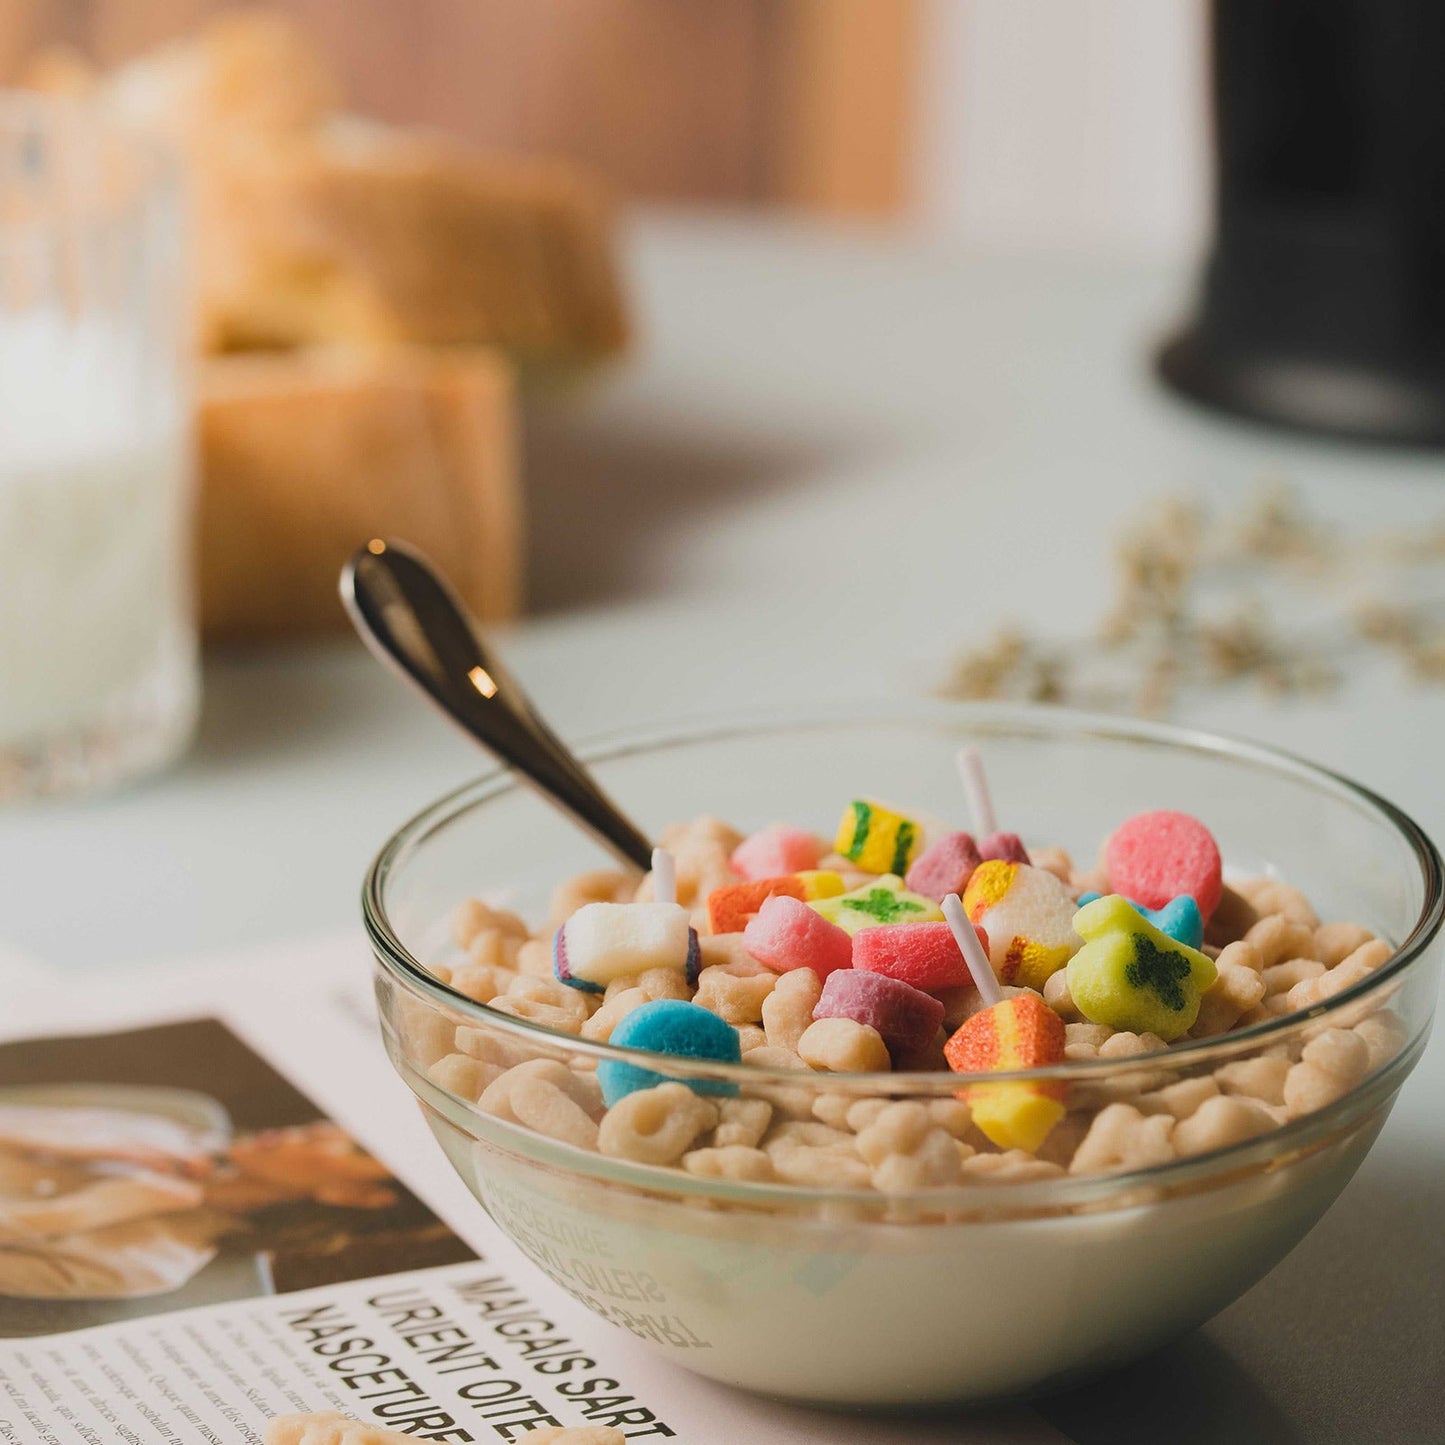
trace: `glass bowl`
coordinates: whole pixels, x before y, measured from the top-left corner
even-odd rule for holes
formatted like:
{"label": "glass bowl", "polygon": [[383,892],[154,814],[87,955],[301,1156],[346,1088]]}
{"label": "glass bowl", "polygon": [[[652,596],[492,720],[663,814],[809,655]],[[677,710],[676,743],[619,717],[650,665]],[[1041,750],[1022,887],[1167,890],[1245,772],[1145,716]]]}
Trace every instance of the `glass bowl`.
{"label": "glass bowl", "polygon": [[1204,1094],[1255,1069],[1277,1079],[1315,1040],[1359,1060],[1358,1068],[1304,1103],[1270,1105],[1267,1131],[1141,1165],[1135,1150],[1083,1173],[1007,1155],[975,1166],[963,1182],[888,1193],[830,1177],[787,1183],[712,1178],[581,1147],[540,1117],[480,1106],[484,1087],[521,1061],[544,1060],[597,1118],[595,1068],[602,1059],[641,1060],[677,1079],[772,1105],[772,1122],[838,1123],[856,1100],[919,1101],[943,1121],[967,1076],[945,1073],[828,1074],[667,1059],[558,1032],[471,1000],[441,981],[463,958],[449,931],[454,908],[469,896],[540,922],[557,882],[610,860],[509,772],[496,770],[424,810],[391,837],[368,873],[362,896],[386,1049],[452,1164],[495,1221],[540,1268],[593,1311],[695,1372],[765,1394],[831,1405],[891,1407],[986,1401],[1054,1388],[1135,1357],[1200,1324],[1256,1283],[1322,1216],[1363,1159],[1428,1036],[1440,962],[1441,861],[1433,844],[1403,812],[1352,782],[1276,751],[1176,728],[1037,708],[942,705],[707,725],[602,744],[586,754],[602,783],[653,836],[672,821],[713,813],[746,831],[781,818],[825,829],[850,797],[873,795],[949,817],[963,813],[953,755],[966,742],[983,750],[1002,823],[1032,846],[1057,845],[1088,861],[1112,828],[1133,812],[1167,806],[1200,815],[1219,839],[1228,878],[1274,877],[1300,888],[1328,919],[1357,921],[1392,944],[1393,956],[1361,981],[1302,1011],[1150,1054],[1084,1060],[998,1079],[1047,1083],[1068,1103],[1060,1139],[1078,1138],[1107,1106],[1127,1120],[1164,1113],[1160,1092],[1184,1083]]}

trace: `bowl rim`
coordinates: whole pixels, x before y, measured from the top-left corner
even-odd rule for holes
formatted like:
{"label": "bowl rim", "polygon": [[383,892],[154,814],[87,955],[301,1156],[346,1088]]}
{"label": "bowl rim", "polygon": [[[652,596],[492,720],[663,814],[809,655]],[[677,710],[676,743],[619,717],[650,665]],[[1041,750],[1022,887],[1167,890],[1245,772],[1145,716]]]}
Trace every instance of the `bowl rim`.
{"label": "bowl rim", "polygon": [[[1170,1045],[1165,1051],[1106,1059],[1072,1060],[1041,1068],[978,1074],[932,1071],[838,1073],[825,1076],[829,1092],[927,1096],[952,1095],[964,1081],[1070,1083],[1141,1070],[1211,1064],[1289,1036],[1375,993],[1393,991],[1397,980],[1429,947],[1445,922],[1445,862],[1425,831],[1403,810],[1361,783],[1282,749],[1223,734],[1171,724],[1049,706],[990,702],[912,701],[849,705],[846,711],[811,706],[763,709],[661,721],[650,728],[612,731],[579,744],[577,754],[587,765],[621,760],[669,746],[694,746],[754,733],[828,729],[853,730],[864,724],[953,724],[1016,736],[1091,738],[1134,742],[1227,759],[1308,783],[1392,826],[1412,850],[1421,870],[1424,895],[1419,917],[1389,959],[1367,977],[1321,1003],[1218,1036]],[[769,1086],[799,1085],[797,1071],[683,1058],[583,1038],[489,1008],[443,983],[407,949],[391,926],[385,904],[386,881],[428,838],[470,811],[527,784],[509,766],[498,764],[418,811],[389,836],[365,872],[361,892],[363,923],[377,961],[403,986],[442,1007],[535,1045],[654,1070],[665,1065],[670,1077]]]}

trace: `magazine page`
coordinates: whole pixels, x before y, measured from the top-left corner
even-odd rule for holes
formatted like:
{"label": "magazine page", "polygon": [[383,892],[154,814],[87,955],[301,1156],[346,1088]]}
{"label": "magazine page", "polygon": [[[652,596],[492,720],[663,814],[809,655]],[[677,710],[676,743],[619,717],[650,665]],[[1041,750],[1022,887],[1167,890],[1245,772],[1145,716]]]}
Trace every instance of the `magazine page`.
{"label": "magazine page", "polygon": [[0,1027],[0,1372],[0,1440],[18,1442],[261,1442],[272,1417],[298,1411],[337,1411],[430,1441],[518,1441],[542,1426],[614,1426],[625,1438],[733,1445],[733,1441],[1039,1445],[1064,1439],[1031,1410],[909,1421],[827,1414],[762,1400],[688,1374],[652,1357],[637,1336],[657,1327],[641,1302],[603,1322],[535,1268],[492,1222],[452,1172],[384,1056],[374,1018],[364,941],[351,937],[112,979],[29,973]]}

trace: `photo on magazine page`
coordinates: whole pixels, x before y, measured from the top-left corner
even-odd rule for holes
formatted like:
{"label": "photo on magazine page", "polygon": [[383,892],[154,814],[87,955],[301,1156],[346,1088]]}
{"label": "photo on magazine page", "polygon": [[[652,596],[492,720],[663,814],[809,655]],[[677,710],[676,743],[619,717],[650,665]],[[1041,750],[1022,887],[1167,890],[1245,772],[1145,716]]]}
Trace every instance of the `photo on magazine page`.
{"label": "photo on magazine page", "polygon": [[123,1032],[23,1040],[0,1045],[0,1337],[55,1333],[185,1308],[470,1260],[474,1253],[397,1179],[221,1022],[208,1018]]}

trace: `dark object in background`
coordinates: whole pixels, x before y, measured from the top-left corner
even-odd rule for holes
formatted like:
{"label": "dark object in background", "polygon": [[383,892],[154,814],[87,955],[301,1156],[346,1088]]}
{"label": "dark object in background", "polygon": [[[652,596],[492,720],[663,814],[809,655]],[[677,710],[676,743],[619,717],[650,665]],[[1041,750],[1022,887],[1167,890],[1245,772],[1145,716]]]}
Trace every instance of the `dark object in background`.
{"label": "dark object in background", "polygon": [[1161,350],[1158,367],[1167,384],[1202,403],[1261,420],[1322,433],[1413,444],[1445,445],[1445,3],[1426,0],[1213,0],[1214,129],[1217,155],[1216,233],[1195,321]]}

